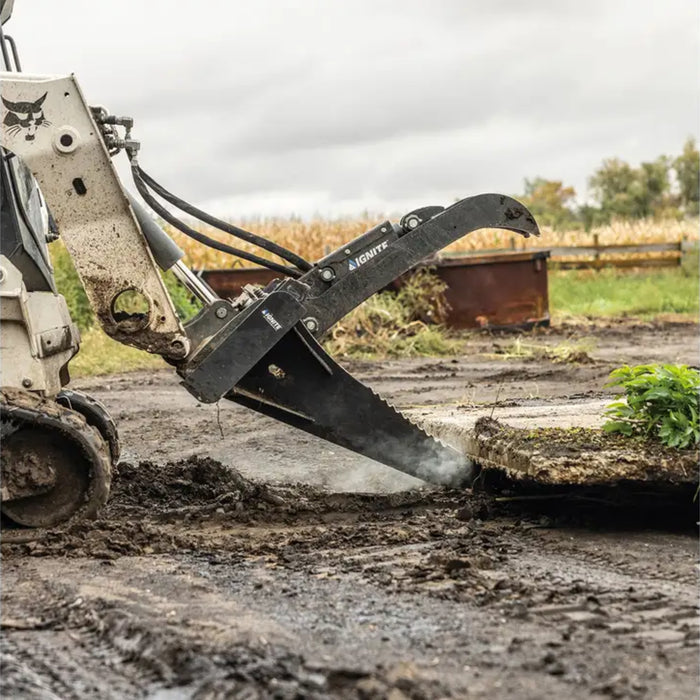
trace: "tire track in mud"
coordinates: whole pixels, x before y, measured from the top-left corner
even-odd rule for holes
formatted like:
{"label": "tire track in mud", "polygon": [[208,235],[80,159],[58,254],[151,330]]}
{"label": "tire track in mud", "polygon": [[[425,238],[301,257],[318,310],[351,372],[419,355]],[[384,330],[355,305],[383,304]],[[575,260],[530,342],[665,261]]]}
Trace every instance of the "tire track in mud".
{"label": "tire track in mud", "polygon": [[190,460],[168,464],[119,465],[112,499],[102,520],[59,529],[35,544],[4,546],[4,622],[35,620],[36,629],[5,626],[3,638],[4,663],[25,677],[63,697],[112,697],[208,698],[232,689],[252,697],[371,697],[422,698],[445,697],[531,698],[552,697],[695,697],[697,628],[692,538],[679,534],[595,532],[541,526],[529,516],[502,511],[486,497],[436,490],[381,494],[336,494],[309,487],[259,484],[211,460]]}

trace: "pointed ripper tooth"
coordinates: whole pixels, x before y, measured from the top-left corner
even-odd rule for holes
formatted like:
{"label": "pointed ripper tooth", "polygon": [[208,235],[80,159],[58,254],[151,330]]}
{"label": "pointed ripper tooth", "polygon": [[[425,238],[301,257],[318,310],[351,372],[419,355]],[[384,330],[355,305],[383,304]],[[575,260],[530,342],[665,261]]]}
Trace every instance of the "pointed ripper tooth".
{"label": "pointed ripper tooth", "polygon": [[302,326],[298,326],[285,335],[226,397],[233,401],[413,476],[438,485],[463,486],[470,484],[475,476],[474,466],[470,459],[428,434],[370,388],[358,381],[331,358]]}

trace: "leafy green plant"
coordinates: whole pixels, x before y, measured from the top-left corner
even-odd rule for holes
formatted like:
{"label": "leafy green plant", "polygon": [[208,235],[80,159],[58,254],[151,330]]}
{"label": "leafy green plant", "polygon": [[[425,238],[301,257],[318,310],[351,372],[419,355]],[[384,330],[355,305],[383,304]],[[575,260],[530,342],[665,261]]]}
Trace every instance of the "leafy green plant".
{"label": "leafy green plant", "polygon": [[611,372],[607,387],[618,386],[623,390],[607,408],[606,413],[610,418],[602,427],[608,432],[617,432],[630,436],[636,435],[656,439],[667,446],[681,449],[695,447],[700,441],[699,407],[700,373],[684,365],[654,365],[624,366]]}

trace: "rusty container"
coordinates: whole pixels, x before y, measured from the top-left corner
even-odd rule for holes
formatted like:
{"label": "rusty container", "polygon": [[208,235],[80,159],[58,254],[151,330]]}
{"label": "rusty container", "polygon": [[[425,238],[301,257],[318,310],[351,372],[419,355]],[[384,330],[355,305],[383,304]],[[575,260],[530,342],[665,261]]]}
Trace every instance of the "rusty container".
{"label": "rusty container", "polygon": [[222,298],[234,298],[240,294],[244,286],[248,284],[263,287],[273,280],[284,276],[280,273],[260,267],[250,268],[236,267],[228,269],[202,270],[201,275],[205,282]]}
{"label": "rusty container", "polygon": [[457,257],[445,256],[434,264],[436,274],[448,285],[444,296],[451,307],[446,324],[454,328],[525,328],[549,324],[547,261],[549,257],[549,251],[525,251],[483,255],[476,254]]}
{"label": "rusty container", "polygon": [[[447,285],[445,295],[450,308],[446,323],[453,328],[523,328],[549,324],[547,267],[548,251],[527,251],[482,255],[446,256],[429,264]],[[246,284],[264,286],[281,274],[262,268],[234,268],[226,270],[202,270],[202,277],[220,297],[231,298],[237,296]],[[398,280],[388,288],[394,290],[402,283]]]}

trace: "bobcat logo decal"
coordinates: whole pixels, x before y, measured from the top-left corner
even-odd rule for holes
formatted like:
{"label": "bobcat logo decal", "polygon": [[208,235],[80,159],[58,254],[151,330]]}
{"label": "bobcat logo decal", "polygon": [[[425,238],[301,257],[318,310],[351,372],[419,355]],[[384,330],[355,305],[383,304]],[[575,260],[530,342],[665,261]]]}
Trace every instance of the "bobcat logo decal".
{"label": "bobcat logo decal", "polygon": [[45,118],[42,105],[48,93],[43,93],[45,94],[33,102],[11,102],[3,97],[2,102],[8,111],[3,122],[7,129],[8,134],[15,135],[21,131],[25,131],[25,141],[33,141],[39,127],[49,127],[51,123]]}

